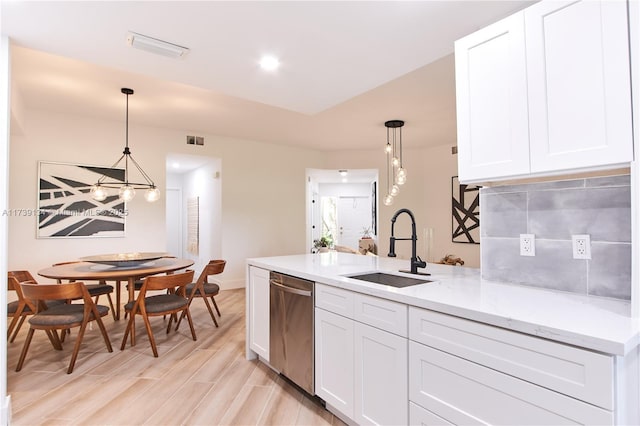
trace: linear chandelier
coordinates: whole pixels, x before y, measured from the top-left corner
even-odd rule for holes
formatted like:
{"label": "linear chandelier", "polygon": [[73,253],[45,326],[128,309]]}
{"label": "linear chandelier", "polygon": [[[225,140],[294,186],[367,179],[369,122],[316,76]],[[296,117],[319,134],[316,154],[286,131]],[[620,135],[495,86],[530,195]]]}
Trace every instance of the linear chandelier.
{"label": "linear chandelier", "polygon": [[395,195],[399,194],[400,186],[406,184],[406,171],[403,167],[402,154],[402,128],[405,122],[401,120],[390,120],[385,122],[385,127],[387,127],[387,143],[385,149],[387,156],[387,187],[388,191],[383,201],[384,204],[388,206],[393,204]]}
{"label": "linear chandelier", "polygon": [[[145,199],[149,202],[153,202],[158,200],[160,196],[160,192],[154,183],[132,156],[129,148],[128,137],[128,97],[135,92],[131,89],[122,87],[121,92],[126,95],[126,128],[125,147],[121,157],[112,165],[110,169],[115,169],[124,159],[124,181],[115,179],[103,174],[93,186],[90,191],[93,199],[97,201],[102,201],[106,199],[108,195],[108,188],[119,190],[119,198],[126,202],[130,201],[134,198],[136,189],[145,189]],[[129,163],[132,163],[146,182],[144,183],[129,182]]]}

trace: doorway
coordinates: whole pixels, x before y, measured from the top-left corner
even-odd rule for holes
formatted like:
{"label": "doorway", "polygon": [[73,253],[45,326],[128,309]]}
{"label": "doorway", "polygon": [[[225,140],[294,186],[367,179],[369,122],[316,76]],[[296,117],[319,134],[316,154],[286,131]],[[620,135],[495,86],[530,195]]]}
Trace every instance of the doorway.
{"label": "doorway", "polygon": [[221,203],[221,162],[220,158],[169,153],[166,158],[166,251],[178,257],[194,260],[193,270],[201,270],[209,260],[221,257],[221,218],[222,214]]}
{"label": "doorway", "polygon": [[377,231],[377,191],[378,171],[373,169],[334,170],[318,169],[307,169],[307,245],[312,252],[314,248],[314,242],[322,237],[328,238],[334,246],[339,246],[357,251],[359,247],[359,240],[366,234],[375,239]]}

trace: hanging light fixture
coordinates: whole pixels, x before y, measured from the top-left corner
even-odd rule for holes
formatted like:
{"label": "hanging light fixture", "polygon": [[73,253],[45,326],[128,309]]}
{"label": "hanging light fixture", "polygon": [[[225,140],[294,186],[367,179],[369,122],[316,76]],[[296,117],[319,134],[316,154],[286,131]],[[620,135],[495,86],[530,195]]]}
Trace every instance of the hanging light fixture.
{"label": "hanging light fixture", "polygon": [[[124,159],[124,182],[111,178],[110,181],[108,176],[103,174],[91,189],[91,195],[94,200],[102,201],[108,197],[108,188],[119,190],[119,198],[126,202],[130,201],[134,198],[136,189],[145,189],[145,199],[149,202],[153,202],[158,200],[160,196],[160,192],[153,182],[131,155],[128,142],[128,97],[135,92],[131,89],[122,87],[121,92],[126,95],[126,128],[125,147],[121,157],[110,167],[114,170]],[[129,162],[131,162],[142,176],[147,183],[137,183],[129,181]]]}
{"label": "hanging light fixture", "polygon": [[383,200],[384,205],[393,205],[394,197],[400,192],[400,186],[406,183],[406,172],[403,167],[402,154],[402,128],[405,122],[401,120],[391,120],[384,123],[387,128],[387,143],[385,148],[385,152],[387,156],[387,175],[388,189],[387,194]]}

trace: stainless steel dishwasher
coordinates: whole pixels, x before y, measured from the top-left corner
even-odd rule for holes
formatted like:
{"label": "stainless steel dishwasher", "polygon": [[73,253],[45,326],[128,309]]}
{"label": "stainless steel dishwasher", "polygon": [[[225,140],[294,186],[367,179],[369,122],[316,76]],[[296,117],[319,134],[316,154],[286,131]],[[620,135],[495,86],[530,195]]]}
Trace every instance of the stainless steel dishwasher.
{"label": "stainless steel dishwasher", "polygon": [[270,363],[274,368],[310,394],[314,395],[314,361],[313,314],[314,310],[313,293],[314,282],[275,272],[270,272]]}

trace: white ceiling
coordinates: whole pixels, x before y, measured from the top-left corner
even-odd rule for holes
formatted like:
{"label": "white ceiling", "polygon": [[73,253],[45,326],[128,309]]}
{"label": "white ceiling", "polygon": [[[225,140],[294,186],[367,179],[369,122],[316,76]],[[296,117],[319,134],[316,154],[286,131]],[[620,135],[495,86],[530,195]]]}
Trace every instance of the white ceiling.
{"label": "white ceiling", "polygon": [[[139,124],[183,129],[190,134],[217,134],[322,150],[377,149],[385,143],[385,120],[404,119],[403,144],[407,148],[455,143],[455,101],[453,43],[456,39],[527,6],[531,1],[281,1],[137,1],[75,1],[69,2],[0,0],[2,33],[11,37],[13,44],[13,84],[25,106],[123,120],[124,100],[120,87],[131,87],[137,92],[130,99],[130,120]],[[125,41],[130,30],[191,48],[183,59],[171,59],[129,47]],[[261,55],[267,53],[277,55],[283,64],[277,72],[265,73],[257,67]]]}

